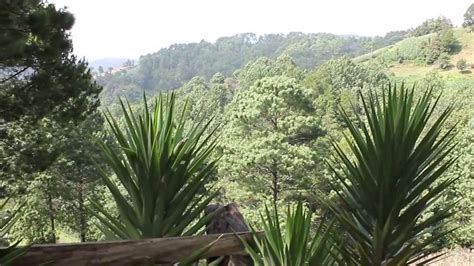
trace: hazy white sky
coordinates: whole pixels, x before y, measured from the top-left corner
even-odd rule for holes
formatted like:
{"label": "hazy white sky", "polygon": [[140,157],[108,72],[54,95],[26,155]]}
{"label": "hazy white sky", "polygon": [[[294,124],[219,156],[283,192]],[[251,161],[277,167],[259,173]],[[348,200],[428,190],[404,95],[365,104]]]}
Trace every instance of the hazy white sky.
{"label": "hazy white sky", "polygon": [[328,32],[337,34],[382,35],[389,31],[406,29],[418,25],[426,19],[443,15],[451,19],[455,25],[461,25],[465,10],[474,0],[284,0],[127,0],[48,0],[58,7],[66,7],[76,16],[76,23],[72,30],[75,53],[90,60],[107,57],[118,57],[137,58],[141,55],[154,52],[173,43],[198,42],[203,39],[209,41],[215,41],[218,37],[247,32],[253,32],[258,34],[271,33],[287,33],[293,31],[299,31],[307,33]]}

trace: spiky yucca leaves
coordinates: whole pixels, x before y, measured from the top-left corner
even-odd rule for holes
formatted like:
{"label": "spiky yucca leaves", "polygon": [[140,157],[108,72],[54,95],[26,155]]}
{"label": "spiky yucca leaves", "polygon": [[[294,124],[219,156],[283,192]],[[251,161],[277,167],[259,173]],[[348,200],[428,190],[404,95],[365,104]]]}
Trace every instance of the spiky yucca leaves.
{"label": "spiky yucca leaves", "polygon": [[315,234],[311,237],[311,219],[312,215],[304,209],[303,205],[300,201],[295,208],[288,207],[286,224],[283,232],[279,222],[276,205],[272,213],[265,207],[265,216],[261,215],[261,220],[264,227],[263,237],[252,228],[253,239],[255,243],[253,246],[249,243],[243,242],[247,251],[253,259],[255,265],[282,266],[319,265],[331,265],[337,263],[336,247],[333,243],[333,239],[331,234],[332,224],[321,223],[316,230]]}
{"label": "spiky yucca leaves", "polygon": [[431,91],[426,91],[420,98],[415,98],[413,89],[406,89],[403,85],[398,88],[392,84],[380,99],[372,94],[362,101],[368,122],[363,122],[360,116],[357,126],[343,110],[342,114],[351,136],[344,136],[354,156],[350,157],[336,144],[335,148],[338,159],[330,164],[342,188],[338,192],[339,204],[330,204],[330,208],[351,239],[351,254],[362,265],[405,265],[409,263],[421,263],[430,254],[440,250],[431,245],[448,232],[440,232],[440,228],[451,216],[450,207],[427,218],[425,212],[453,183],[456,179],[439,180],[439,178],[454,161],[454,158],[447,158],[455,145],[453,141],[453,128],[444,132],[443,127],[453,108],[448,106],[431,124],[430,119],[440,96],[435,100]]}
{"label": "spiky yucca leaves", "polygon": [[106,161],[115,174],[120,184],[116,184],[106,173],[102,171],[102,178],[113,196],[119,213],[119,218],[115,217],[102,208],[98,203],[92,202],[91,210],[100,221],[102,230],[109,239],[134,239],[191,235],[200,231],[211,216],[201,217],[204,208],[215,196],[217,191],[210,194],[202,193],[205,185],[209,183],[215,168],[216,160],[210,160],[210,154],[216,146],[216,139],[212,137],[215,130],[207,134],[205,133],[210,123],[196,123],[185,131],[186,124],[184,116],[186,105],[177,117],[175,113],[175,95],[172,93],[167,96],[160,95],[156,100],[151,111],[145,97],[142,114],[135,114],[128,104],[121,103],[124,115],[125,125],[123,130],[109,113],[105,116],[115,138],[119,145],[119,152],[109,143],[99,142]]}
{"label": "spiky yucca leaves", "polygon": [[[29,246],[22,247],[18,247],[20,241],[18,241],[6,248],[0,248],[0,265],[8,265],[14,262],[14,260],[23,255],[27,250]],[[9,231],[19,216],[18,216],[21,206],[11,213],[8,214],[0,213],[0,240],[4,241]],[[3,212],[6,205],[9,200],[10,199],[6,199],[0,206],[0,211]]]}

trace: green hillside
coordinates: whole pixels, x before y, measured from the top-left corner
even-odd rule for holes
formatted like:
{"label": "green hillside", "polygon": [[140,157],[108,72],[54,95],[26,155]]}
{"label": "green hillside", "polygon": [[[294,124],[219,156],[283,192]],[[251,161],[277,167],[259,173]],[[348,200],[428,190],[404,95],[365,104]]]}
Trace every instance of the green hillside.
{"label": "green hillside", "polygon": [[174,44],[155,53],[142,56],[135,67],[96,76],[98,83],[104,87],[101,97],[104,103],[109,103],[116,100],[120,96],[126,96],[132,100],[140,99],[143,91],[154,95],[159,91],[164,91],[178,88],[197,75],[209,80],[215,73],[221,73],[228,78],[238,69],[242,68],[249,62],[261,57],[265,57],[274,59],[283,54],[289,55],[299,67],[309,70],[320,65],[328,60],[344,56],[355,57],[376,49],[395,43],[406,37],[407,31],[388,32],[385,37],[369,37],[337,35],[325,33],[308,34],[297,32],[286,34],[269,34],[261,36],[251,33],[240,34],[228,37],[219,38],[214,43],[203,41],[198,43]]}
{"label": "green hillside", "polygon": [[[453,28],[454,37],[457,42],[457,49],[443,62],[450,64],[444,69],[441,68],[441,62],[437,61],[432,64],[427,64],[418,60],[422,50],[423,43],[428,41],[434,38],[435,34],[431,34],[418,37],[411,37],[403,40],[393,45],[377,50],[372,53],[360,56],[354,59],[355,62],[368,64],[376,62],[386,66],[389,74],[400,80],[403,80],[409,83],[422,79],[428,74],[440,76],[447,87],[474,87],[474,33],[462,28]],[[457,62],[463,59],[467,62],[467,67],[464,71],[460,71],[456,66]],[[397,58],[404,58],[404,60],[397,60]]]}

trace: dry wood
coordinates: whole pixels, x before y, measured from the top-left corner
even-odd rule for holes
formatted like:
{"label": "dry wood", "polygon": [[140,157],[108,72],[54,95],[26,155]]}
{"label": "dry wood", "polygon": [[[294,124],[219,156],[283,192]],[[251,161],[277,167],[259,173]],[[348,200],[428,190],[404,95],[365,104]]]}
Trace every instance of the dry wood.
{"label": "dry wood", "polygon": [[[238,237],[233,233],[227,234],[219,234],[189,237],[164,238],[129,241],[97,242],[67,244],[33,245],[24,256],[18,259],[14,265],[37,265],[47,263],[50,265],[65,265],[69,266],[78,265],[140,265],[150,262],[166,264],[167,263],[175,263],[183,260],[190,256],[194,250],[195,251],[221,237],[208,251],[203,257],[212,257],[237,254],[244,254],[244,248]],[[241,237],[247,241],[251,240],[251,233],[236,233]]]}

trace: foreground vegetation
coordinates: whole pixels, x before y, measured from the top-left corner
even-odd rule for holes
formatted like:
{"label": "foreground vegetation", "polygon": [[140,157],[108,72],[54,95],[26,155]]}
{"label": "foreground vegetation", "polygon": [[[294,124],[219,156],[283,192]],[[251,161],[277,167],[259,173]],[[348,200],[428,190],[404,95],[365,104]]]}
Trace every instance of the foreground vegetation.
{"label": "foreground vegetation", "polygon": [[105,116],[119,147],[103,142],[99,143],[107,163],[115,174],[112,178],[104,169],[100,170],[103,180],[113,197],[119,216],[104,209],[99,202],[92,201],[91,210],[101,223],[100,229],[108,239],[136,239],[181,236],[186,236],[202,233],[202,229],[212,217],[211,215],[201,217],[205,207],[215,198],[217,192],[202,190],[210,183],[217,160],[209,160],[209,156],[216,146],[216,139],[211,135],[216,130],[211,128],[211,134],[204,134],[212,120],[203,125],[198,122],[187,129],[184,115],[186,104],[178,117],[175,111],[175,94],[166,97],[159,97],[154,103],[152,111],[148,110],[148,105],[145,97],[141,114],[136,115],[132,109],[121,102],[125,120],[125,126],[123,130],[111,115]]}

